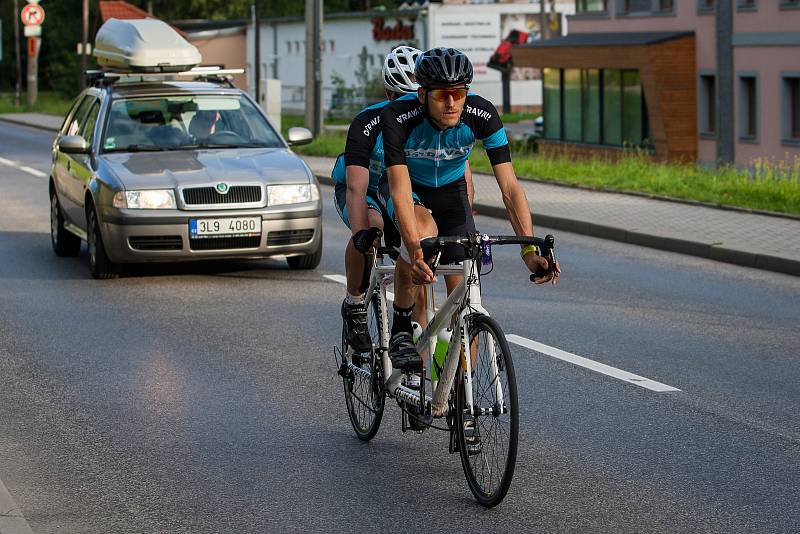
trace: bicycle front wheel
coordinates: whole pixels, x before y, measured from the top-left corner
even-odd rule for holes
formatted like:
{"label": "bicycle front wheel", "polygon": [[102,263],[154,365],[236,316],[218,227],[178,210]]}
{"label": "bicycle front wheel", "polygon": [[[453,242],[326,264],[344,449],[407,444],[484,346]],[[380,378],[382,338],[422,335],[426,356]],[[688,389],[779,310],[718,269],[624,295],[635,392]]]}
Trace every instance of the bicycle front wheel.
{"label": "bicycle front wheel", "polygon": [[369,441],[376,435],[382,419],[385,398],[382,386],[383,380],[382,363],[380,355],[380,349],[383,345],[382,333],[380,317],[382,303],[379,295],[375,294],[368,304],[367,311],[368,326],[372,342],[373,350],[368,353],[353,353],[342,335],[342,353],[349,358],[353,365],[343,377],[344,392],[347,410],[354,430],[358,438],[364,441]]}
{"label": "bicycle front wheel", "polygon": [[456,431],[462,465],[471,491],[480,504],[487,507],[494,507],[503,500],[509,489],[515,469],[518,443],[518,412],[516,380],[509,347],[505,336],[496,321],[483,314],[470,318],[470,336],[472,355],[472,390],[474,411],[470,413],[466,403],[465,388],[466,384],[463,369],[459,375],[456,399]]}

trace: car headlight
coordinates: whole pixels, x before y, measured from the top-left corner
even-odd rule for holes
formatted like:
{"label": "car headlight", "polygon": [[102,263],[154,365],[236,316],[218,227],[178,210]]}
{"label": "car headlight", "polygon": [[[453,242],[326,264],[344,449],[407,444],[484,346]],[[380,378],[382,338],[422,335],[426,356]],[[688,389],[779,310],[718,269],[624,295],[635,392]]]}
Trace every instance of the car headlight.
{"label": "car headlight", "polygon": [[140,190],[136,191],[120,191],[116,193],[113,198],[113,206],[116,208],[141,209],[176,209],[176,203],[173,190]]}
{"label": "car headlight", "polygon": [[268,186],[268,206],[291,204],[307,202],[313,201],[319,198],[319,192],[317,188],[314,184],[293,184],[289,185],[278,185]]}

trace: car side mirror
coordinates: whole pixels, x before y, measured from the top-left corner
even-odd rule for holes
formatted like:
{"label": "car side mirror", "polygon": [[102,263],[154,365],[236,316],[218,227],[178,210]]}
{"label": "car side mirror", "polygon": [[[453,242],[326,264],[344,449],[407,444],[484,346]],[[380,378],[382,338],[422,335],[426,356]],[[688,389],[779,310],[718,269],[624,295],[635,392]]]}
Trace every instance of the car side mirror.
{"label": "car side mirror", "polygon": [[58,143],[58,147],[61,152],[71,154],[88,154],[90,151],[90,147],[84,138],[78,135],[69,135],[62,138]]}
{"label": "car side mirror", "polygon": [[313,141],[313,135],[309,129],[302,127],[291,127],[288,131],[287,140],[289,145],[292,146],[304,145],[309,143]]}

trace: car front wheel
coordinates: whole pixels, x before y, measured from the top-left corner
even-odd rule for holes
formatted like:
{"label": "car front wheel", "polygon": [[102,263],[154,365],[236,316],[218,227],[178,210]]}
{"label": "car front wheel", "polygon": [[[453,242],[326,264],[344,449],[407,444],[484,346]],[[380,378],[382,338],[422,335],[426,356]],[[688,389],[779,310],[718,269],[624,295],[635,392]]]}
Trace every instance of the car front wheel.
{"label": "car front wheel", "polygon": [[286,260],[290,268],[296,270],[308,270],[315,269],[320,263],[322,255],[322,236],[320,230],[320,237],[317,249],[312,253],[307,255],[287,257]]}
{"label": "car front wheel", "polygon": [[109,259],[104,247],[97,216],[96,211],[93,206],[89,206],[87,213],[87,237],[90,272],[95,279],[109,279],[119,277],[119,270],[117,265]]}
{"label": "car front wheel", "polygon": [[51,241],[52,247],[56,255],[61,257],[74,256],[79,253],[81,245],[81,239],[67,230],[64,225],[64,220],[56,192],[51,192],[51,209],[50,213],[51,231]]}

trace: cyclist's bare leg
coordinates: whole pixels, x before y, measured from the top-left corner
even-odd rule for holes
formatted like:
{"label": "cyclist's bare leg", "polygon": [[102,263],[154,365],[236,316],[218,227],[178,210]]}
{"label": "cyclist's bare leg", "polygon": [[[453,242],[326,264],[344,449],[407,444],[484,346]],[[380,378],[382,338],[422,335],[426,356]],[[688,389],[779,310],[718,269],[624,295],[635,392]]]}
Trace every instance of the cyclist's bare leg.
{"label": "cyclist's bare leg", "polygon": [[[347,283],[346,285],[348,293],[353,296],[358,296],[361,294],[360,287],[362,279],[365,261],[364,255],[354,248],[352,238],[348,242],[345,253],[345,267]],[[373,209],[367,209],[369,227],[376,227],[383,230],[383,219],[380,213]],[[353,228],[353,234],[362,228]]]}
{"label": "cyclist's bare leg", "polygon": [[[410,337],[404,342],[400,333],[405,332],[411,335],[411,318],[407,311],[402,311],[413,307],[416,308],[415,303],[419,298],[424,298],[424,292],[413,283],[411,266],[400,257],[397,262],[395,268],[395,292],[394,311],[392,327],[392,341],[390,341],[390,356],[395,363],[399,359],[419,360],[419,355],[412,357],[416,352],[410,342]],[[418,240],[423,238],[437,235],[437,228],[430,213],[423,206],[415,205],[414,209],[416,220],[417,236]],[[424,307],[416,313],[417,317],[424,317]]]}

